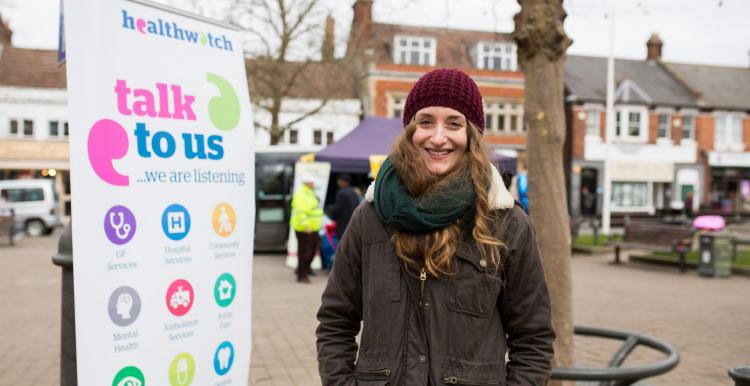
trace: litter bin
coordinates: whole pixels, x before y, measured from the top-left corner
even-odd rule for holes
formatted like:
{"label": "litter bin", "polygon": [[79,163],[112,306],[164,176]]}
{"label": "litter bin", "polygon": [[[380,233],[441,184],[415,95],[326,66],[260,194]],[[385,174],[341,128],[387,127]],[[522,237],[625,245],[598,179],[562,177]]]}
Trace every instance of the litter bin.
{"label": "litter bin", "polygon": [[711,234],[705,234],[700,236],[700,253],[698,265],[698,272],[700,276],[715,277],[729,277],[731,274],[731,265],[732,247],[730,238]]}

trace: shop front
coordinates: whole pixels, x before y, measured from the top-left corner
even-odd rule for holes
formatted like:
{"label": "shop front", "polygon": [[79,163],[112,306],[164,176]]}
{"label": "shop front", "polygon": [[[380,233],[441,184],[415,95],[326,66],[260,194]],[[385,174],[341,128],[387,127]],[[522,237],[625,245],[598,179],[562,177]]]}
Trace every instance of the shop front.
{"label": "shop front", "polygon": [[709,209],[727,213],[750,212],[750,153],[730,152],[708,152],[708,164],[710,168],[710,193],[708,199]]}

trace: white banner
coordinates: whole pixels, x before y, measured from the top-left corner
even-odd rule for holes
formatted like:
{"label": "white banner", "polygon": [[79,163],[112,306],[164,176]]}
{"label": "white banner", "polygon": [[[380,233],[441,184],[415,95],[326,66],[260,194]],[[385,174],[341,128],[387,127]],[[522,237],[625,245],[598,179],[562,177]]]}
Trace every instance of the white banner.
{"label": "white banner", "polygon": [[193,385],[248,385],[251,341],[251,290],[254,211],[254,177],[253,128],[242,45],[236,29],[143,1],[106,0],[64,0],[68,96],[71,122],[70,141],[78,383],[82,386]]}

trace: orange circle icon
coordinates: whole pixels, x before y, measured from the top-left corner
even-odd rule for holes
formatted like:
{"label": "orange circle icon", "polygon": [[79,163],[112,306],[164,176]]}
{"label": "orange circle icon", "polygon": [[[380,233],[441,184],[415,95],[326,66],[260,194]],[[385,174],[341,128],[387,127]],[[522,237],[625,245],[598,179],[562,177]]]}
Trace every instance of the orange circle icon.
{"label": "orange circle icon", "polygon": [[235,212],[232,206],[226,203],[220,203],[215,208],[212,215],[212,225],[215,232],[221,237],[227,237],[232,234],[236,226],[237,221]]}

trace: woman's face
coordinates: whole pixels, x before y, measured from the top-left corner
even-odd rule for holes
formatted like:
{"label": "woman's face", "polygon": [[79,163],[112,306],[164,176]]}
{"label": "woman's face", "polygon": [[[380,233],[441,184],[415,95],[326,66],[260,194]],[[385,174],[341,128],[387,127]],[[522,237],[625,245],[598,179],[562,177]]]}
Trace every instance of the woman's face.
{"label": "woman's face", "polygon": [[466,152],[467,144],[467,121],[464,115],[458,111],[451,108],[434,106],[421,109],[415,115],[416,128],[411,141],[424,158],[429,171],[437,175],[442,175],[448,172]]}

